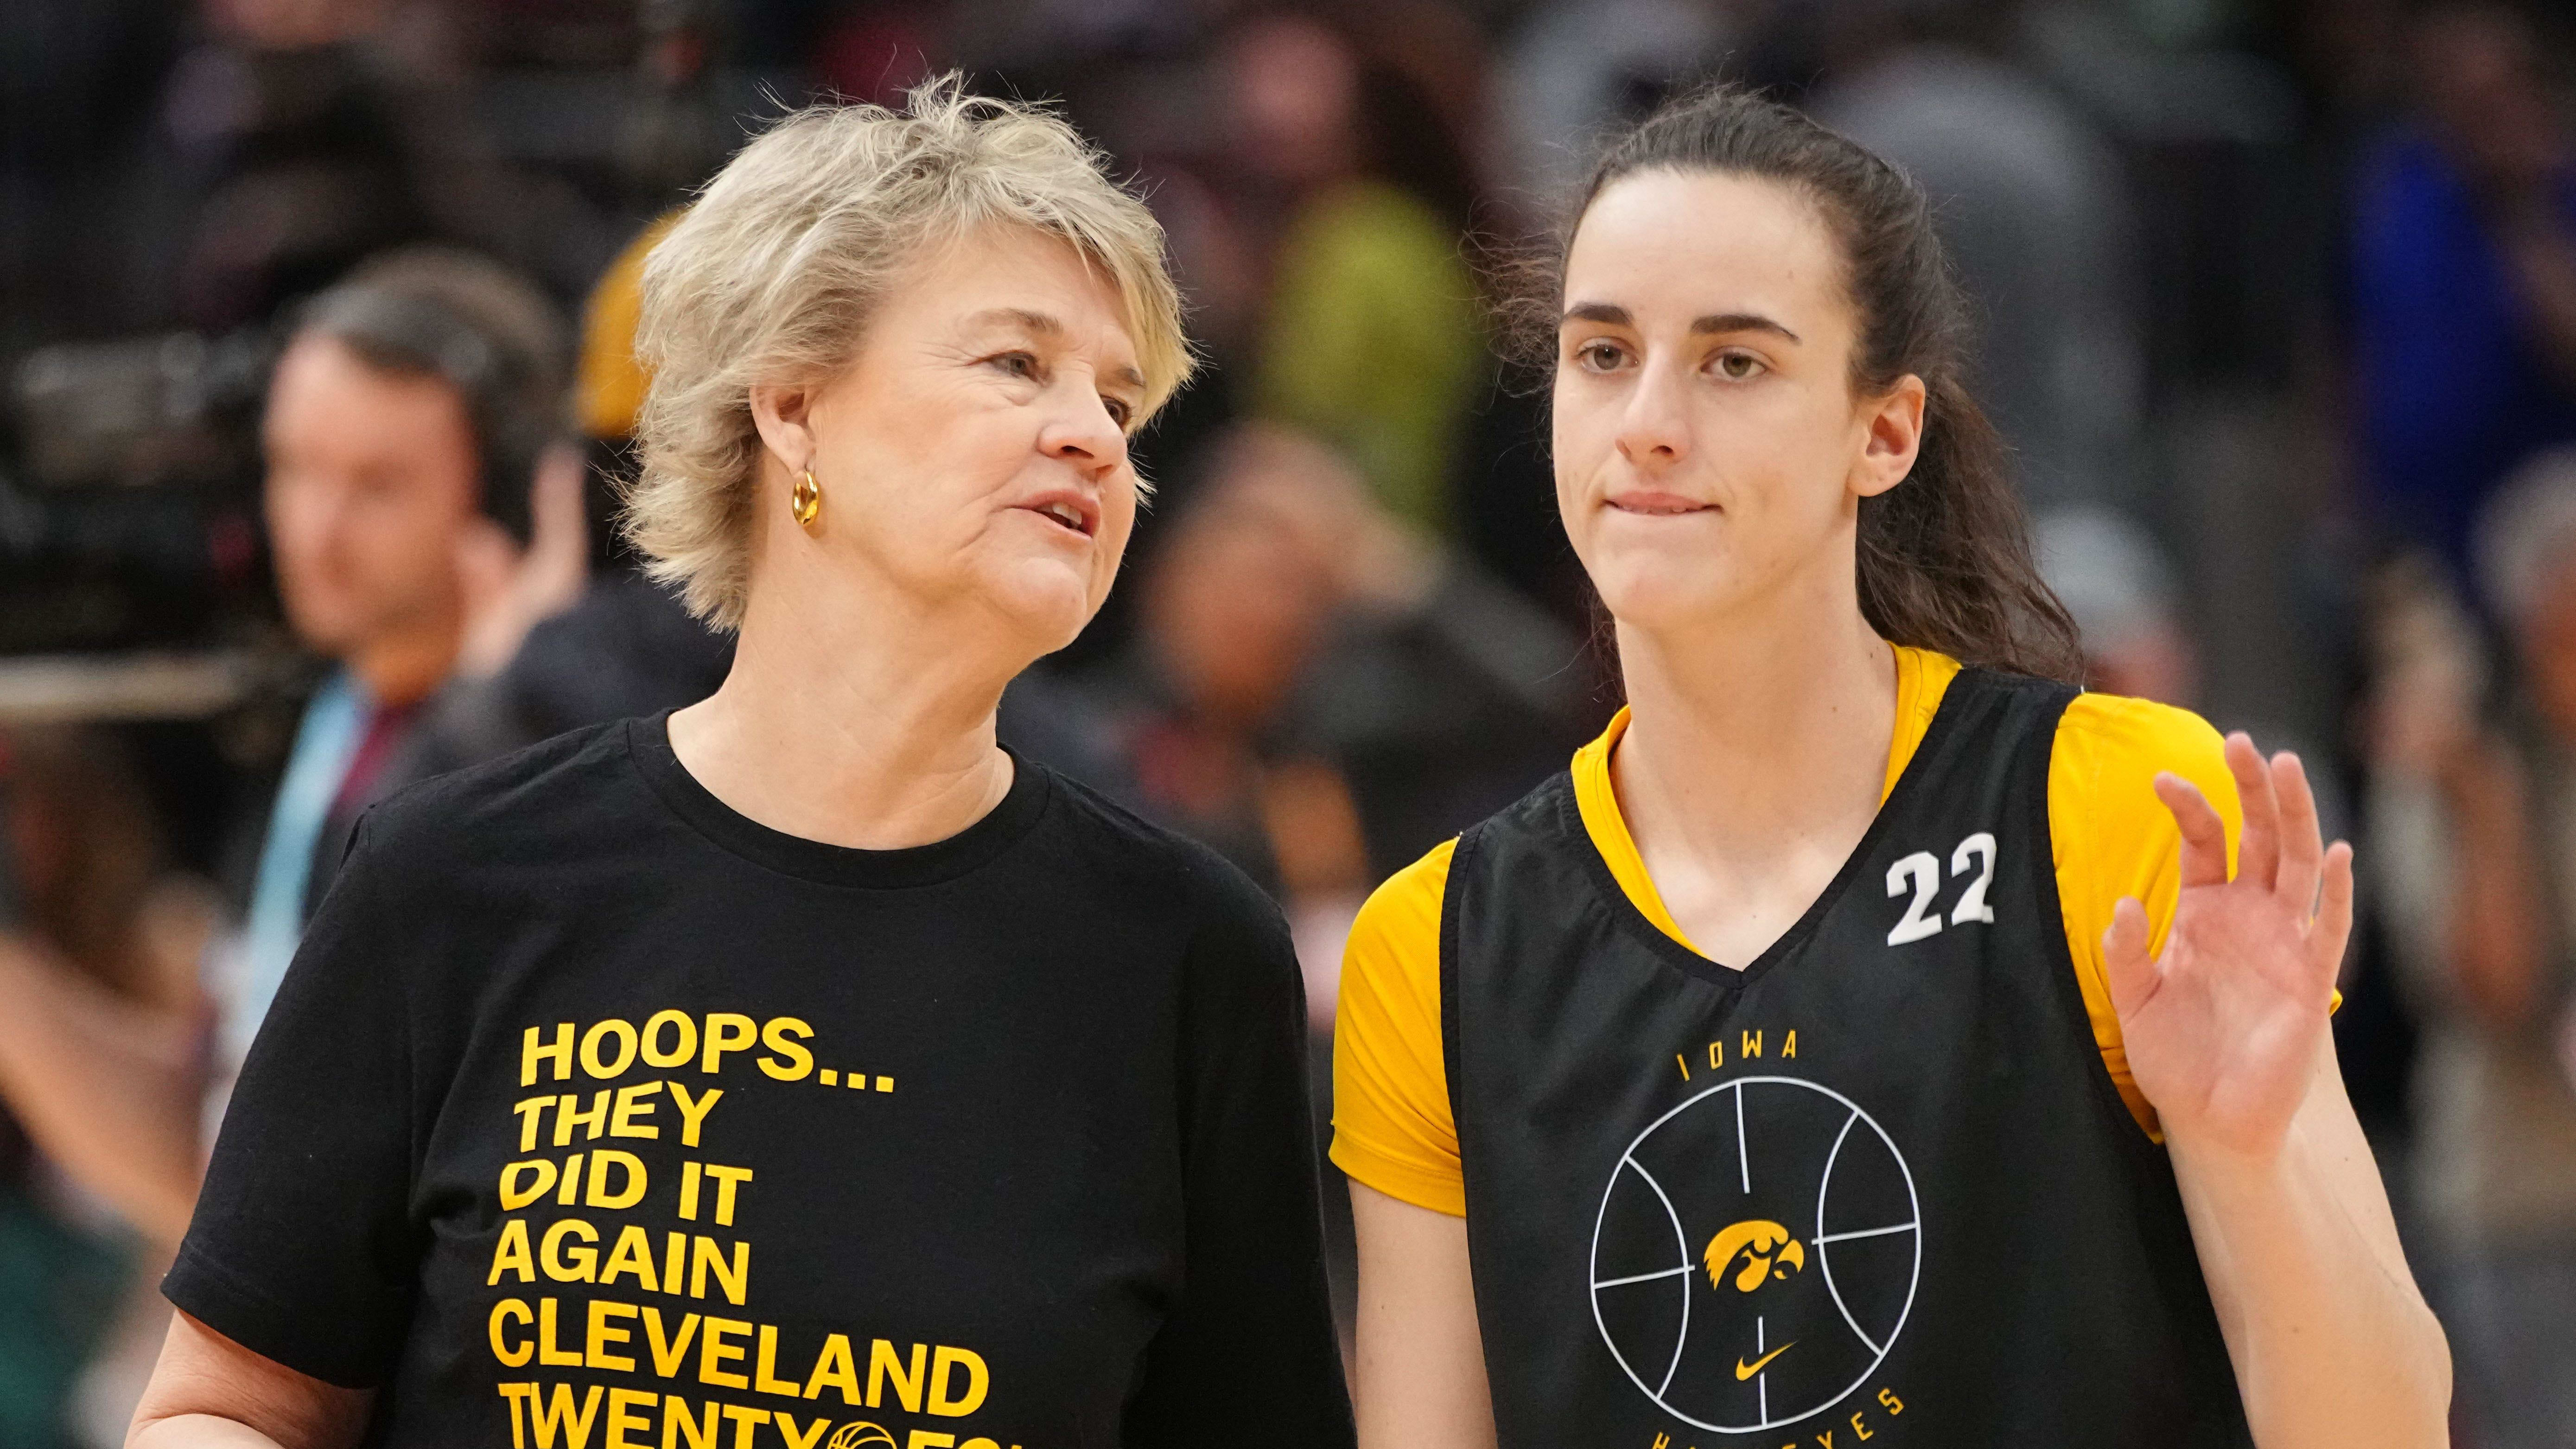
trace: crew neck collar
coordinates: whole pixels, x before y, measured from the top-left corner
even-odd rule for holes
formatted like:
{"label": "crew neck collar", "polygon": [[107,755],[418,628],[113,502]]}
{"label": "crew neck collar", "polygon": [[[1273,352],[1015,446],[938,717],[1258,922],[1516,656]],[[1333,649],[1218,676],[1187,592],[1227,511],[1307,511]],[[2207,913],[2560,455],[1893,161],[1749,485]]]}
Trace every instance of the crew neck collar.
{"label": "crew neck collar", "polygon": [[1004,747],[1013,762],[1013,780],[1002,802],[957,834],[922,846],[883,850],[839,846],[782,832],[749,819],[722,802],[689,773],[669,744],[668,712],[627,721],[624,728],[630,757],[660,800],[695,830],[726,851],[773,870],[820,884],[865,889],[896,889],[924,886],[955,879],[990,863],[1030,831],[1046,807],[1052,789],[1046,770]]}

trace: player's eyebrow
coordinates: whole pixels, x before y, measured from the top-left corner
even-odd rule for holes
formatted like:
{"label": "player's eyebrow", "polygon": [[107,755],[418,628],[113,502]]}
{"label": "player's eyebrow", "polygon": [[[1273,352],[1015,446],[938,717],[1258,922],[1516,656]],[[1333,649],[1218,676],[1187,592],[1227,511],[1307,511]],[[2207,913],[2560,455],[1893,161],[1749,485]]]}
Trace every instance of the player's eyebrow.
{"label": "player's eyebrow", "polygon": [[1633,317],[1626,308],[1614,304],[1591,302],[1576,304],[1568,308],[1560,319],[1560,326],[1573,321],[1587,321],[1609,326],[1633,327]]}
{"label": "player's eyebrow", "polygon": [[1803,341],[1797,334],[1771,318],[1755,313],[1727,313],[1702,316],[1694,320],[1689,330],[1695,336],[1750,331],[1764,332],[1779,336],[1794,344]]}
{"label": "player's eyebrow", "polygon": [[[1769,333],[1796,345],[1804,341],[1796,333],[1773,319],[1758,313],[1734,312],[1703,315],[1693,320],[1688,331],[1695,336],[1751,331]],[[1561,315],[1560,326],[1580,321],[1615,327],[1634,328],[1634,315],[1626,308],[1612,303],[1586,302],[1572,305]]]}

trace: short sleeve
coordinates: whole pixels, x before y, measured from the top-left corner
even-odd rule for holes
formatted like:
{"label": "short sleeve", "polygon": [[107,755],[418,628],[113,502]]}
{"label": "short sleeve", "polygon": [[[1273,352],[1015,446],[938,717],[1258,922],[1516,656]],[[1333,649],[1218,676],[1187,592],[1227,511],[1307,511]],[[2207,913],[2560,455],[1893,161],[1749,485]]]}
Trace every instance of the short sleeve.
{"label": "short sleeve", "polygon": [[2131,1113],[2150,1136],[2161,1140],[2153,1108],[2133,1082],[2111,1001],[2102,938],[2122,897],[2138,899],[2148,912],[2151,953],[2162,953],[2177,908],[2181,836],[2172,815],[2153,790],[2157,774],[2170,771],[2197,786],[2220,814],[2226,829],[2231,870],[2242,827],[2242,806],[2216,729],[2188,711],[2139,699],[2088,693],[2072,701],[2058,725],[2047,795],[2055,865],[2069,945],[2094,1037],[2109,1073]]}
{"label": "short sleeve", "polygon": [[1441,845],[1385,882],[1361,908],[1348,938],[1336,1024],[1333,1160],[1350,1178],[1397,1199],[1450,1215],[1464,1215],[1465,1203],[1457,1137],[1447,1086],[1441,1012],[1439,942],[1442,904],[1455,841]]}
{"label": "short sleeve", "polygon": [[398,867],[369,842],[371,818],[362,821],[346,863],[311,923],[249,1053],[227,1110],[190,1228],[162,1288],[169,1301],[229,1339],[300,1373],[353,1389],[382,1383],[403,1341],[422,1248],[409,1213],[413,1131],[404,985],[393,945],[416,936],[421,922],[404,919],[383,886]]}

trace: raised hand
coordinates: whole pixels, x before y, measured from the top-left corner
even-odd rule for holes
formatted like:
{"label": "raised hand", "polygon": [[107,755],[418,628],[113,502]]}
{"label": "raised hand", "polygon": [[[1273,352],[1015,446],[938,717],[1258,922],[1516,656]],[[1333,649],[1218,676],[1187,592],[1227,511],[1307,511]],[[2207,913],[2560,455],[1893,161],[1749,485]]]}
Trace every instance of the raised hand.
{"label": "raised hand", "polygon": [[2299,760],[2287,752],[2265,759],[2245,734],[2227,738],[2224,755],[2243,801],[2244,825],[2235,877],[2229,879],[2223,822],[2195,785],[2167,772],[2154,785],[2182,831],[2180,899],[2162,958],[2150,958],[2147,913],[2134,898],[2120,901],[2103,942],[2113,1005],[2134,1079],[2158,1113],[2169,1141],[2254,1156],[2277,1151],[2303,1099],[2329,1034],[2329,1007],[2352,919],[2352,851],[2347,843],[2323,848],[2314,801]]}
{"label": "raised hand", "polygon": [[579,596],[588,578],[588,539],[582,492],[587,464],[578,448],[558,442],[541,453],[531,484],[531,543],[520,549],[496,523],[480,518],[459,538],[456,562],[466,617],[455,671],[465,678],[485,678],[505,668],[535,624],[571,605]]}

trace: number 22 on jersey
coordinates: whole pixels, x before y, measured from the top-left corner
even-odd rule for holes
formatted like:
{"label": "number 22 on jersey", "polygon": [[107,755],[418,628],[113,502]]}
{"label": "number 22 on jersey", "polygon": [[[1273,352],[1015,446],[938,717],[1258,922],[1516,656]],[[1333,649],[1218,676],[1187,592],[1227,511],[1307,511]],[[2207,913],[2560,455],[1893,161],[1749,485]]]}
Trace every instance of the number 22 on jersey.
{"label": "number 22 on jersey", "polygon": [[[1911,899],[1903,915],[1886,937],[1889,946],[1900,945],[1931,936],[1943,929],[1943,919],[1935,904],[1943,882],[1940,859],[1930,851],[1917,851],[1893,862],[1886,877],[1888,898],[1897,900],[1911,891]],[[1992,923],[1995,916],[1985,897],[1995,869],[1997,839],[1991,832],[1979,831],[1961,840],[1950,855],[1950,872],[1953,880],[1967,876],[1973,866],[1976,872],[1948,916],[1949,924]]]}

